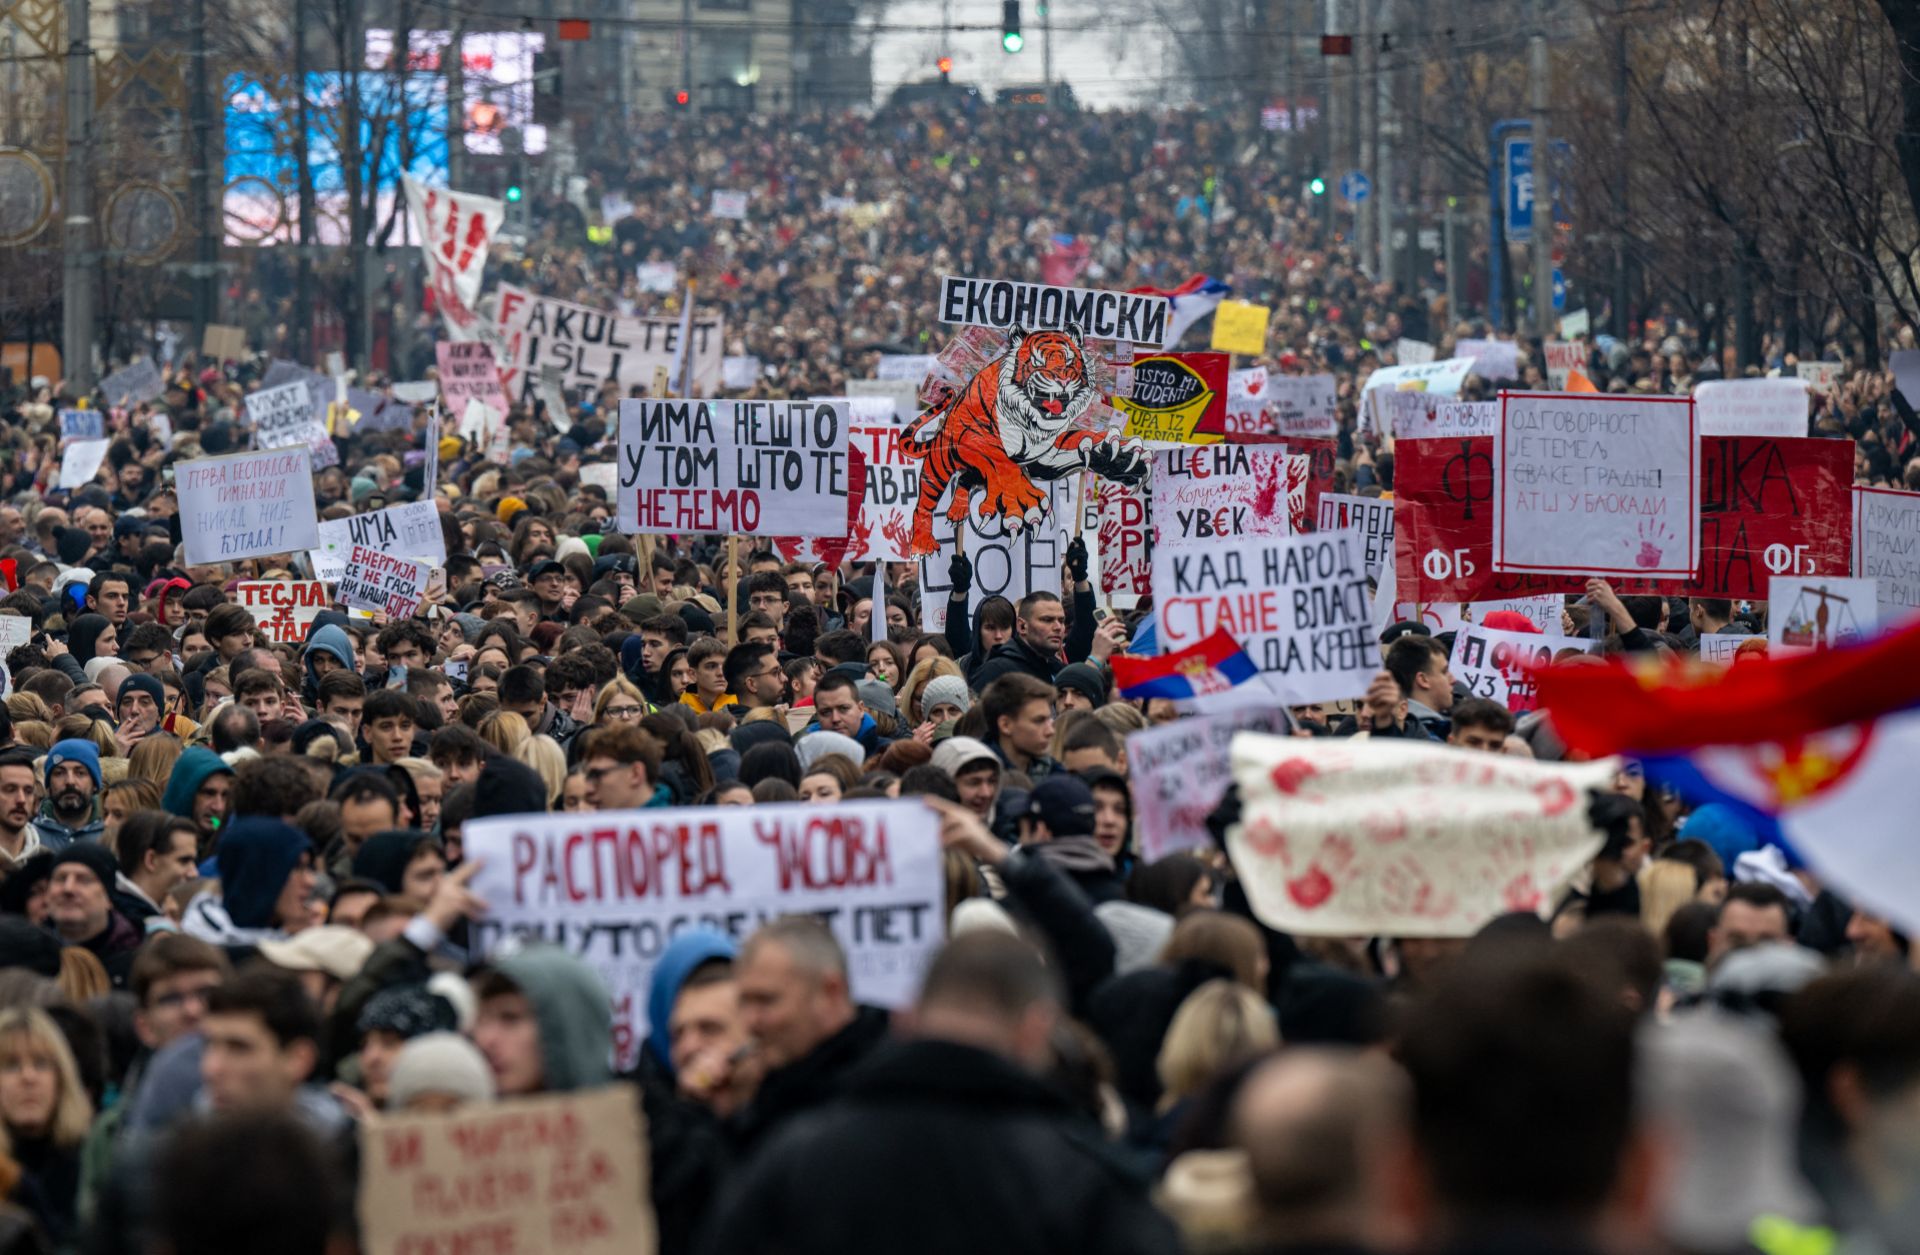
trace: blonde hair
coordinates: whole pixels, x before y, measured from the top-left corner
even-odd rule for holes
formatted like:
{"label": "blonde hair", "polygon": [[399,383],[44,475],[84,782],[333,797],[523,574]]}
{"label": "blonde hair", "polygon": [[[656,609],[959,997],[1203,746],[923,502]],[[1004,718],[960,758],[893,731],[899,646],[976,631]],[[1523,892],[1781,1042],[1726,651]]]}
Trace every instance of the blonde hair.
{"label": "blonde hair", "polygon": [[1169,1027],[1155,1065],[1164,1091],[1159,1108],[1165,1110],[1180,1100],[1194,1096],[1225,1071],[1281,1045],[1273,1010],[1262,997],[1234,980],[1214,979],[1201,985],[1181,1003]]}
{"label": "blonde hair", "polygon": [[1694,900],[1699,886],[1697,870],[1687,862],[1671,859],[1652,859],[1647,861],[1638,874],[1642,923],[1656,938],[1664,937],[1667,924],[1676,911]]}
{"label": "blonde hair", "polygon": [[643,714],[649,709],[649,704],[641,690],[631,681],[624,676],[618,676],[601,687],[594,701],[592,711],[592,722],[597,725],[603,720],[606,707],[610,704],[614,695],[619,694],[628,696],[641,705]]}
{"label": "blonde hair", "polygon": [[20,691],[9,695],[6,700],[6,706],[9,714],[14,722],[36,721],[49,722],[51,718],[51,710],[38,695],[31,692]]}
{"label": "blonde hair", "polygon": [[142,739],[132,750],[128,757],[129,777],[154,781],[164,790],[170,779],[173,768],[186,747],[179,738],[169,734],[151,734]]}
{"label": "blonde hair", "polygon": [[111,982],[101,961],[89,951],[79,946],[67,946],[60,951],[60,970],[56,982],[68,1002],[75,1006],[83,1006],[92,999],[111,993]]}
{"label": "blonde hair", "polygon": [[482,739],[502,753],[516,756],[519,749],[532,735],[531,729],[523,717],[511,711],[496,710],[483,717],[476,731]]}
{"label": "blonde hair", "polygon": [[534,769],[546,787],[549,808],[558,805],[568,772],[566,755],[555,740],[545,735],[531,735],[512,752],[517,760]]}
{"label": "blonde hair", "polygon": [[1093,716],[1123,738],[1129,733],[1144,730],[1148,725],[1147,717],[1139,708],[1123,703],[1109,703],[1094,709]]}
{"label": "blonde hair", "polygon": [[896,705],[915,724],[924,719],[924,713],[917,708],[922,690],[933,679],[944,676],[965,677],[955,660],[939,655],[934,655],[913,665],[900,685]]}
{"label": "blonde hair", "polygon": [[49,750],[54,742],[52,725],[43,720],[26,720],[15,723],[14,729],[16,742],[38,750]]}
{"label": "blonde hair", "polygon": [[[66,1039],[46,1012],[35,1007],[17,1007],[0,1012],[0,1067],[23,1050],[46,1056],[53,1064],[60,1080],[49,1128],[44,1132],[55,1145],[65,1148],[77,1146],[86,1138],[93,1116],[92,1104],[79,1078],[77,1065]],[[13,1130],[0,1123],[0,1151],[10,1156],[15,1132],[24,1135],[31,1131]]]}

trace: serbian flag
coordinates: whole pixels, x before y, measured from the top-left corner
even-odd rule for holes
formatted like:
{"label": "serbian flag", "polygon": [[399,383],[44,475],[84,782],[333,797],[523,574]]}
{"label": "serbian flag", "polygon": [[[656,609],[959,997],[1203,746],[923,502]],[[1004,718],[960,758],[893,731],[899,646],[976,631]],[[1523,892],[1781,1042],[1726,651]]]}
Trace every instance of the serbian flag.
{"label": "serbian flag", "polygon": [[1163,347],[1170,348],[1176,346],[1188,328],[1211,313],[1232,290],[1229,285],[1204,275],[1196,275],[1175,288],[1167,289],[1140,287],[1129,290],[1134,294],[1163,296],[1170,300],[1171,312],[1169,330]]}
{"label": "serbian flag", "polygon": [[1078,282],[1090,259],[1090,246],[1084,241],[1071,234],[1054,233],[1051,238],[1050,250],[1041,260],[1042,282],[1051,286],[1073,286]]}
{"label": "serbian flag", "polygon": [[1225,692],[1257,677],[1260,671],[1252,659],[1223,628],[1212,635],[1178,652],[1148,659],[1116,654],[1110,661],[1123,698],[1132,699],[1163,698],[1182,700]]}

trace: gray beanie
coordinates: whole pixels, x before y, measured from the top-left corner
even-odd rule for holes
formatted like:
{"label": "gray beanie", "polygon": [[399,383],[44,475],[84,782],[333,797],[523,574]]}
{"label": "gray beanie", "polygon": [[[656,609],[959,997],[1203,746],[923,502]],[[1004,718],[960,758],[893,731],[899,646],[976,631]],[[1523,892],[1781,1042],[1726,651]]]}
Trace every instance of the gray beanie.
{"label": "gray beanie", "polygon": [[939,676],[927,682],[920,691],[921,711],[928,712],[937,705],[953,705],[964,715],[970,708],[972,703],[971,695],[963,678],[958,676]]}
{"label": "gray beanie", "polygon": [[389,1108],[403,1111],[411,1101],[425,1094],[446,1094],[470,1103],[491,1102],[495,1097],[494,1079],[486,1059],[474,1045],[459,1034],[450,1032],[432,1032],[409,1040],[397,1054],[389,1085]]}
{"label": "gray beanie", "polygon": [[862,765],[866,757],[866,751],[859,741],[841,734],[824,730],[819,730],[804,735],[795,742],[795,750],[803,770],[809,769],[820,759],[828,755],[837,754],[847,758],[856,766]]}

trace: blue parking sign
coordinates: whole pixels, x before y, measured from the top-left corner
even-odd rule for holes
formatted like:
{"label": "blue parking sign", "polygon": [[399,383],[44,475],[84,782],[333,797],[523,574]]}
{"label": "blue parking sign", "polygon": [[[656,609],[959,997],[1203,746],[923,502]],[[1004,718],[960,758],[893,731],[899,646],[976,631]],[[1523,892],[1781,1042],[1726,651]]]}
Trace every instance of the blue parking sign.
{"label": "blue parking sign", "polygon": [[1534,185],[1531,137],[1510,137],[1505,140],[1502,186],[1504,190],[1504,235],[1507,242],[1515,244],[1530,243],[1533,218]]}

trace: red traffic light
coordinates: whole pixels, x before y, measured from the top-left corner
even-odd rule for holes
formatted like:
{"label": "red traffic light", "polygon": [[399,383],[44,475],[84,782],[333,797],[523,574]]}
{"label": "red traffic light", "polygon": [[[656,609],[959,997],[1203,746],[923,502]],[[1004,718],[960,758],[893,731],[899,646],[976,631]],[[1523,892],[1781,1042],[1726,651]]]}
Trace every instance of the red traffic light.
{"label": "red traffic light", "polygon": [[941,56],[936,63],[939,72],[943,75],[950,74],[953,64],[951,56]]}
{"label": "red traffic light", "polygon": [[684,106],[688,104],[690,99],[690,93],[684,89],[676,91],[674,98],[676,105]]}

